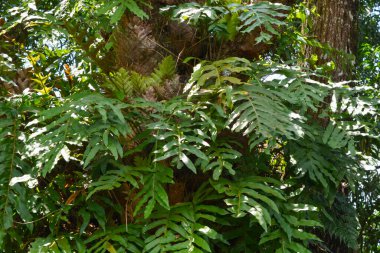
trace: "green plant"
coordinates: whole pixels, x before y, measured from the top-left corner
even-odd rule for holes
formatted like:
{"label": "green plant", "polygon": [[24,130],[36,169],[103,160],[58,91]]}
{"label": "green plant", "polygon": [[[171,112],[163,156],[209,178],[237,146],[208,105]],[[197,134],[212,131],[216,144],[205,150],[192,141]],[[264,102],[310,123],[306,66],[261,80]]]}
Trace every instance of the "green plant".
{"label": "green plant", "polygon": [[286,6],[281,4],[274,4],[267,2],[262,2],[251,4],[246,4],[236,3],[233,1],[229,1],[223,6],[212,1],[209,3],[207,2],[203,5],[196,3],[187,3],[176,6],[169,6],[161,9],[162,12],[170,14],[173,19],[182,22],[186,22],[195,26],[206,26],[208,31],[220,38],[226,38],[230,40],[233,40],[238,32],[243,33],[249,33],[256,29],[261,28],[260,35],[256,39],[256,43],[264,42],[268,42],[272,39],[273,35],[279,35],[279,32],[274,28],[286,25],[286,23],[279,19],[288,16],[284,13],[290,9]]}
{"label": "green plant", "polygon": [[[161,2],[123,0],[110,3],[100,0],[49,2],[21,1],[10,1],[0,6],[8,19],[0,33],[6,40],[0,44],[5,53],[0,54],[0,84],[18,85],[17,71],[27,66],[25,62],[29,61],[37,89],[21,90],[17,94],[6,86],[0,98],[0,252],[221,252],[226,253],[249,252],[312,252],[319,248],[327,248],[338,241],[349,251],[358,247],[357,238],[361,236],[362,247],[374,251],[376,242],[370,241],[368,232],[377,228],[374,224],[378,217],[377,185],[368,181],[378,179],[372,167],[378,165],[378,93],[369,83],[371,73],[363,72],[363,82],[332,82],[320,66],[312,65],[310,69],[300,64],[303,45],[324,46],[307,37],[310,27],[299,25],[296,21],[311,22],[306,4],[295,5],[293,10],[284,5],[266,2],[250,3],[246,1],[214,0],[163,7]],[[118,51],[111,43],[122,43],[114,38],[123,27],[142,33],[135,37],[152,40],[155,46],[145,50],[157,51],[149,74],[142,74],[127,65],[117,65],[113,58]],[[279,35],[284,45],[254,60],[232,55],[222,47],[227,40],[237,40],[243,34],[254,36],[256,45],[275,42]],[[216,59],[207,61],[209,49],[199,48],[198,57],[181,62],[182,53],[189,54],[182,46],[178,55],[170,51],[172,42],[167,35],[172,27],[185,31],[196,41],[191,49],[202,43],[221,52]],[[372,70],[376,64],[368,54],[361,68]],[[298,45],[288,58],[280,53],[290,45]],[[147,17],[153,17],[162,28],[155,30]],[[172,84],[179,88],[178,94],[167,94]],[[210,36],[219,38],[216,49],[209,41]],[[52,33],[51,41],[45,41],[40,34]],[[157,6],[172,19],[160,16]],[[357,228],[367,222],[373,224],[367,228]],[[365,47],[363,52],[377,51]]]}

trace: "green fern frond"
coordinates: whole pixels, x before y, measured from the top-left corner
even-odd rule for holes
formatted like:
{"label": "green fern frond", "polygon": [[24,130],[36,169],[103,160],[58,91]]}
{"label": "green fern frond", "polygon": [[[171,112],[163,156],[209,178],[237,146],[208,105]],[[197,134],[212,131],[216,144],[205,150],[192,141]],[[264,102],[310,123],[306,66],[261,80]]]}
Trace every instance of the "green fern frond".
{"label": "green fern frond", "polygon": [[136,168],[142,172],[143,176],[141,181],[143,186],[133,199],[137,202],[134,212],[135,217],[139,212],[144,206],[144,218],[149,218],[157,203],[162,207],[169,211],[170,208],[168,195],[165,189],[165,185],[173,183],[173,169],[169,168],[158,163],[153,163],[148,167],[142,167]]}
{"label": "green fern frond", "polygon": [[267,184],[263,178],[247,177],[238,181],[229,181],[225,179],[220,179],[212,184],[219,193],[225,193],[229,198],[224,199],[229,211],[237,218],[243,217],[247,215],[253,216],[266,232],[271,224],[271,213],[279,213],[278,206],[275,201],[278,200],[285,200],[285,199],[280,191]]}
{"label": "green fern frond", "polygon": [[[17,96],[9,98],[0,98],[0,214],[2,218],[0,220],[0,248],[4,248],[4,237],[15,232],[14,221],[21,220],[25,222],[30,222],[33,218],[31,210],[32,202],[27,200],[33,196],[33,188],[37,185],[37,181],[34,177],[30,160],[24,156],[26,148],[27,135],[22,131],[25,126],[25,115],[29,113],[28,103],[29,95]],[[27,228],[31,231],[33,230],[33,224],[28,224]],[[7,241],[18,241],[15,237]]]}
{"label": "green fern frond", "polygon": [[226,37],[231,39],[237,31],[244,33],[248,33],[258,28],[265,28],[256,39],[257,43],[262,42],[269,42],[274,35],[279,35],[279,33],[275,27],[283,26],[287,24],[282,19],[288,15],[283,12],[289,11],[290,8],[281,4],[275,4],[267,2],[258,2],[260,3],[248,4],[243,4],[235,3],[227,4],[222,7],[219,5],[214,6],[207,3],[203,5],[196,3],[187,3],[176,6],[170,6],[161,8],[161,12],[168,13],[175,20],[181,22],[185,22],[191,25],[198,26],[204,24],[208,26],[208,31],[215,34],[220,38]]}
{"label": "green fern frond", "polygon": [[143,241],[139,238],[140,236],[141,227],[134,225],[129,225],[127,231],[125,226],[120,226],[109,228],[105,231],[97,231],[90,236],[86,241],[77,236],[73,236],[72,234],[66,234],[55,236],[51,236],[44,238],[38,238],[33,241],[28,252],[32,253],[47,252],[87,252],[92,253],[119,252],[138,253],[142,251],[143,245]]}
{"label": "green fern frond", "polygon": [[250,85],[247,84],[235,89],[233,96],[234,109],[229,118],[226,124],[230,125],[232,131],[241,132],[245,135],[250,136],[250,145],[251,149],[264,139],[271,139],[280,136],[285,136],[289,139],[296,139],[301,137],[305,134],[301,124],[303,120],[301,116],[293,112],[283,104],[282,99],[273,91],[260,87],[256,84]]}
{"label": "green fern frond", "polygon": [[223,142],[215,142],[210,145],[211,146],[208,150],[206,154],[209,160],[199,160],[204,171],[213,171],[213,177],[212,175],[213,180],[218,180],[222,173],[225,168],[231,175],[235,175],[236,172],[233,167],[233,161],[239,158],[242,154],[234,149],[229,143]]}
{"label": "green fern frond", "polygon": [[303,175],[307,174],[309,178],[313,181],[322,185],[325,189],[329,189],[330,185],[336,186],[341,178],[338,176],[337,171],[334,164],[329,159],[332,154],[325,154],[324,150],[327,149],[322,145],[311,144],[309,141],[307,146],[299,142],[290,142],[289,146],[292,159],[298,175]]}
{"label": "green fern frond", "polygon": [[144,243],[141,237],[141,226],[135,225],[128,225],[126,230],[126,225],[116,226],[117,227],[108,228],[107,231],[98,231],[92,235],[86,240],[82,243],[86,245],[87,250],[85,252],[93,253],[98,252],[118,252],[137,253],[142,252],[142,250]]}
{"label": "green fern frond", "polygon": [[120,68],[117,72],[110,74],[109,81],[104,84],[104,86],[112,91],[118,98],[122,99],[127,96],[132,96],[136,93],[146,90],[147,82],[143,76],[137,73],[132,71],[128,71],[124,68]]}
{"label": "green fern frond", "polygon": [[359,225],[355,208],[350,204],[348,198],[338,193],[333,204],[330,208],[327,208],[326,213],[328,213],[329,217],[323,216],[322,220],[324,225],[325,231],[331,235],[337,238],[346,245],[350,248],[356,249],[358,245],[357,239],[359,235],[358,230]]}
{"label": "green fern frond", "polygon": [[196,233],[195,226],[197,225],[194,211],[190,204],[186,203],[172,207],[170,211],[163,212],[158,211],[152,215],[153,222],[146,226],[145,231],[155,230],[154,234],[146,238],[144,252],[169,252],[167,251],[181,252],[185,253],[190,251],[203,252],[211,252],[210,246],[208,244],[201,236]]}
{"label": "green fern frond", "polygon": [[252,62],[252,66],[250,74],[252,81],[259,83],[266,88],[271,90],[283,99],[284,103],[289,103],[300,109],[300,113],[304,113],[308,110],[317,111],[320,103],[323,103],[324,99],[332,88],[332,86],[313,80],[320,77],[319,76],[307,69],[303,69],[298,66],[294,66],[285,64],[281,64],[273,62],[260,61]]}
{"label": "green fern frond", "polygon": [[309,243],[322,242],[316,235],[308,232],[308,227],[322,227],[321,223],[316,220],[301,218],[300,217],[310,216],[310,212],[315,212],[317,209],[311,206],[303,204],[283,204],[285,208],[281,214],[277,213],[274,213],[274,221],[273,230],[267,232],[262,235],[259,244],[267,250],[272,251],[285,253],[286,252],[292,252],[296,253],[301,252],[311,252],[308,246]]}
{"label": "green fern frond", "polygon": [[158,85],[164,81],[171,78],[175,75],[176,69],[176,63],[173,57],[171,56],[167,56],[162,60],[154,70],[150,76],[150,78],[154,80],[156,86],[157,85]]}
{"label": "green fern frond", "polygon": [[291,9],[289,7],[281,4],[275,4],[267,2],[260,2],[255,4],[245,5],[237,5],[231,4],[230,8],[234,12],[239,12],[240,16],[239,17],[242,23],[239,29],[243,33],[248,33],[252,31],[257,28],[262,27],[266,29],[265,32],[261,30],[260,36],[255,39],[257,43],[270,41],[273,35],[279,35],[279,33],[274,27],[282,26],[286,25],[286,22],[280,20],[288,15],[283,12],[289,11]]}
{"label": "green fern frond", "polygon": [[[119,136],[125,136],[132,131],[130,126],[126,121],[122,111],[127,106],[117,100],[107,98],[99,94],[80,93],[66,98],[58,103],[55,107],[39,112],[38,117],[27,125],[32,131],[28,147],[29,151],[28,155],[32,157],[36,156],[41,166],[39,173],[45,175],[52,170],[61,158],[67,161],[74,158],[70,156],[70,148],[82,146],[84,142],[88,142],[83,157],[84,166],[88,166],[100,151],[105,151],[111,154],[116,159],[123,156],[123,150],[122,146],[118,140]],[[34,152],[36,147],[44,147],[38,153]]]}
{"label": "green fern frond", "polygon": [[86,198],[87,199],[91,198],[92,195],[99,191],[107,190],[111,190],[117,188],[119,188],[122,184],[127,182],[136,188],[139,188],[139,181],[142,177],[142,173],[138,170],[133,167],[123,165],[115,161],[111,161],[109,164],[115,166],[116,169],[109,170],[97,180],[93,182],[89,185],[90,190]]}
{"label": "green fern frond", "polygon": [[137,3],[141,1],[129,0],[125,1],[121,0],[111,2],[107,2],[99,7],[96,11],[96,15],[101,16],[101,15],[105,15],[109,16],[110,20],[110,23],[113,24],[117,23],[125,12],[127,10],[134,14],[141,19],[148,18],[148,15],[139,7]]}
{"label": "green fern frond", "polygon": [[185,166],[195,173],[198,172],[190,156],[194,156],[200,159],[208,161],[208,158],[202,149],[202,148],[209,147],[209,138],[207,132],[212,130],[207,121],[204,121],[204,114],[200,113],[197,113],[197,110],[191,102],[173,101],[163,107],[161,111],[162,115],[157,115],[157,117],[169,116],[168,120],[164,121],[159,121],[148,125],[148,129],[157,132],[153,135],[157,141],[157,144],[154,152],[155,156],[154,162],[156,162],[168,159],[172,159],[172,163],[179,169]]}
{"label": "green fern frond", "polygon": [[221,234],[206,224],[211,222],[214,223],[219,216],[226,214],[225,210],[219,207],[203,203],[203,202],[218,199],[220,196],[213,194],[212,189],[207,188],[204,183],[195,194],[192,202],[178,204],[172,207],[168,210],[159,209],[152,214],[150,223],[144,229],[145,232],[152,232],[152,234],[146,238],[144,252],[166,252],[170,251],[177,252],[211,252],[210,240],[213,240],[225,242]]}
{"label": "green fern frond", "polygon": [[187,3],[176,6],[169,6],[159,9],[163,12],[170,13],[173,19],[181,22],[185,22],[192,25],[197,25],[201,22],[210,22],[217,20],[224,11],[224,7],[219,7],[203,5],[193,2],[191,3]]}
{"label": "green fern frond", "polygon": [[333,149],[338,149],[347,146],[347,144],[351,141],[353,141],[349,135],[342,127],[337,125],[332,122],[330,122],[326,129],[325,133],[323,134],[322,141],[323,143],[328,145]]}
{"label": "green fern frond", "polygon": [[134,71],[127,70],[121,67],[117,72],[109,74],[110,76],[103,86],[107,89],[111,90],[120,100],[124,99],[126,97],[141,96],[148,88],[162,85],[165,81],[173,77],[175,73],[176,67],[176,63],[172,56],[168,56],[163,59],[153,71],[151,75],[147,76],[142,75]]}
{"label": "green fern frond", "polygon": [[200,63],[194,67],[194,70],[190,79],[188,83],[184,88],[184,92],[189,92],[189,99],[192,95],[196,95],[200,89],[206,89],[221,88],[225,85],[236,85],[241,84],[244,82],[235,75],[246,72],[246,71],[250,70],[250,62],[243,58],[234,57],[230,57],[225,59],[212,62],[207,62],[207,61]]}

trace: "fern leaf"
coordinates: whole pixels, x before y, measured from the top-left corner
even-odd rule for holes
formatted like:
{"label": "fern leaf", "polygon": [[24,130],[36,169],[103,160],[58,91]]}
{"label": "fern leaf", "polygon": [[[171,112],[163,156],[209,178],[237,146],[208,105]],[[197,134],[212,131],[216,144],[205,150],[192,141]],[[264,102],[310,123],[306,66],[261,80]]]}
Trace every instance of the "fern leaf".
{"label": "fern leaf", "polygon": [[222,86],[230,84],[235,85],[241,84],[243,83],[240,79],[233,76],[234,75],[246,72],[246,71],[250,70],[249,66],[250,62],[244,58],[232,57],[221,60],[212,62],[205,62],[201,63],[194,67],[194,71],[188,83],[184,88],[184,92],[190,92],[188,98],[190,98],[198,92],[202,88],[218,88]]}
{"label": "fern leaf", "polygon": [[[35,202],[27,200],[32,198],[34,191],[30,188],[27,192],[28,184],[32,189],[37,185],[37,180],[33,178],[33,174],[32,167],[28,158],[23,155],[26,153],[26,137],[22,130],[25,126],[23,115],[30,112],[26,111],[27,107],[29,96],[21,96],[23,97],[0,98],[0,189],[0,248],[4,248],[4,243],[3,239],[4,235],[9,234],[16,233],[14,223],[15,220],[21,220],[28,223],[34,218],[30,211],[32,206]],[[27,227],[31,232],[33,228],[33,224],[29,224]]]}
{"label": "fern leaf", "polygon": [[[287,25],[282,19],[288,15],[283,12],[287,12],[290,8],[284,5],[278,4],[274,4],[267,2],[259,2],[261,3],[249,4],[241,4],[235,3],[229,4],[223,7],[219,6],[213,6],[207,3],[203,5],[196,3],[189,3],[161,8],[161,11],[165,13],[169,13],[173,19],[193,25],[208,24],[208,31],[214,32],[220,38],[233,38],[236,31],[239,31],[243,33],[248,33],[259,27],[265,28],[267,32],[261,32],[259,37],[255,39],[258,42],[267,42],[275,35],[279,34],[275,27]],[[241,22],[240,27],[238,20]]]}
{"label": "fern leaf", "polygon": [[235,107],[228,120],[227,124],[231,126],[231,131],[241,132],[245,135],[249,135],[252,149],[256,140],[263,137],[268,139],[278,136],[285,136],[289,139],[293,139],[302,137],[304,133],[302,128],[296,120],[300,118],[300,116],[294,113],[285,106],[277,95],[269,90],[247,84],[236,90],[233,98]]}
{"label": "fern leaf", "polygon": [[115,96],[122,100],[126,97],[130,97],[138,95],[142,95],[148,88],[161,85],[164,81],[173,77],[175,73],[176,63],[171,55],[163,59],[153,71],[150,76],[145,76],[138,73],[134,71],[130,71],[123,68],[121,68],[116,72],[110,74],[107,81],[104,85],[105,88],[113,92]]}
{"label": "fern leaf", "polygon": [[351,139],[347,132],[341,127],[337,125],[332,122],[330,122],[326,129],[326,130],[322,138],[323,143],[328,145],[332,148],[334,149],[338,149],[347,146],[347,145]]}
{"label": "fern leaf", "polygon": [[357,239],[359,235],[357,228],[359,226],[357,218],[357,214],[355,208],[349,204],[349,201],[347,197],[340,194],[338,194],[335,199],[334,204],[330,207],[326,208],[326,211],[330,217],[329,218],[325,215],[323,215],[322,222],[326,231],[331,235],[336,238],[340,241],[345,243],[349,248],[356,249],[358,245],[357,244]]}
{"label": "fern leaf", "polygon": [[148,128],[157,133],[153,136],[159,141],[155,151],[155,162],[172,158],[172,163],[176,164],[178,169],[185,166],[195,173],[198,171],[189,156],[194,156],[200,159],[208,161],[208,157],[202,150],[202,148],[211,146],[208,144],[209,138],[206,133],[212,129],[203,119],[204,114],[197,114],[195,109],[195,116],[190,112],[194,110],[192,102],[183,102],[173,101],[163,108],[162,115],[171,115],[172,119],[166,122],[160,121],[148,125]]}
{"label": "fern leaf", "polygon": [[138,188],[139,186],[138,182],[142,175],[139,171],[130,166],[126,166],[114,161],[115,162],[111,162],[111,165],[114,165],[117,169],[107,171],[106,174],[102,175],[99,179],[93,182],[89,185],[90,190],[86,198],[86,199],[90,199],[92,195],[99,191],[107,190],[111,190],[120,187],[122,183],[129,182],[133,187]]}
{"label": "fern leaf", "polygon": [[309,178],[315,182],[320,183],[326,189],[328,189],[330,184],[336,185],[339,181],[339,178],[336,169],[334,165],[329,158],[332,154],[326,154],[322,151],[326,150],[323,145],[319,145],[314,142],[313,144],[309,143],[307,147],[300,143],[294,143],[292,142],[290,146],[294,164],[298,171],[296,171],[302,175],[308,174]]}
{"label": "fern leaf", "polygon": [[279,4],[275,4],[267,2],[261,2],[256,4],[246,5],[240,5],[242,6],[231,5],[237,7],[233,10],[241,12],[239,17],[242,23],[239,29],[243,33],[248,33],[259,27],[265,27],[267,32],[261,32],[260,36],[255,40],[258,42],[267,42],[271,39],[273,35],[277,35],[279,34],[273,26],[282,26],[287,24],[278,18],[283,18],[288,15],[283,12],[289,10],[290,8],[284,5]]}
{"label": "fern leaf", "polygon": [[143,206],[146,205],[144,212],[144,217],[147,218],[150,216],[157,202],[161,207],[162,207],[168,210],[170,209],[168,196],[164,187],[166,184],[173,183],[173,171],[169,168],[157,163],[153,163],[150,167],[143,167],[139,169],[143,171],[143,186],[136,196],[135,195],[134,200],[138,200],[134,212],[136,216]]}
{"label": "fern leaf", "polygon": [[241,156],[241,153],[233,149],[231,145],[225,142],[220,143],[216,142],[211,145],[206,154],[208,158],[207,160],[204,159],[200,161],[202,167],[204,171],[209,171],[209,170],[213,171],[213,179],[218,180],[222,173],[225,168],[231,175],[235,175],[235,171],[233,167],[233,161]]}
{"label": "fern leaf", "polygon": [[151,75],[152,80],[153,79],[156,84],[156,85],[162,83],[164,80],[172,78],[174,76],[176,69],[176,63],[172,56],[167,56],[158,64],[157,69],[156,67]]}
{"label": "fern leaf", "polygon": [[214,206],[201,203],[207,200],[220,198],[219,197],[210,193],[210,188],[206,188],[204,184],[195,194],[192,203],[184,203],[178,204],[170,208],[170,210],[159,209],[154,212],[151,217],[152,221],[144,228],[144,232],[155,231],[153,235],[149,236],[146,240],[145,252],[165,252],[169,251],[182,252],[211,252],[211,248],[207,239],[223,240],[222,236],[213,229],[204,224],[204,219],[211,221],[215,221],[217,216],[225,213],[221,208]]}
{"label": "fern leaf", "polygon": [[[233,182],[223,179],[213,183],[214,188],[220,193],[224,193],[232,198],[225,199],[225,203],[230,207],[228,209],[236,218],[243,217],[248,214],[252,215],[259,223],[266,232],[271,223],[271,212],[280,213],[277,204],[272,200],[266,196],[266,192],[270,192],[271,197],[283,199],[282,195],[277,191],[268,186],[263,182],[259,180],[255,182],[255,178],[247,178],[239,181]],[[264,192],[260,190],[265,189]]]}
{"label": "fern leaf", "polygon": [[[64,100],[54,108],[40,112],[38,117],[29,126],[33,132],[30,137],[30,143],[29,147],[31,156],[37,156],[42,166],[42,174],[45,175],[50,172],[61,158],[70,159],[68,145],[82,146],[85,141],[89,143],[86,148],[83,159],[85,167],[94,159],[99,152],[109,152],[117,159],[123,156],[123,149],[117,138],[120,136],[125,136],[131,132],[131,128],[126,121],[122,111],[126,106],[117,100],[109,99],[99,95],[93,95],[85,93],[69,97]],[[44,148],[38,153],[35,152],[36,145]],[[106,131],[109,136],[103,136]],[[91,121],[87,120],[91,115]],[[107,144],[103,143],[105,139]],[[35,126],[38,122],[38,126],[34,127]]]}

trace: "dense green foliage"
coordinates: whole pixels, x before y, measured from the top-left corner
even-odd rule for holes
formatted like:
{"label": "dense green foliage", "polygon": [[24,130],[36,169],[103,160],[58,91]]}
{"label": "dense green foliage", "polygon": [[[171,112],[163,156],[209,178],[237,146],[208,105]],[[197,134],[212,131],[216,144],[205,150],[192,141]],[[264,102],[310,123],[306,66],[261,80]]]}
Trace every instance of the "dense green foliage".
{"label": "dense green foliage", "polygon": [[[70,1],[38,1],[26,0],[1,3],[0,82],[0,252],[311,252],[315,249],[329,247],[324,235],[337,240],[353,251],[376,252],[379,248],[379,149],[379,105],[378,92],[380,48],[372,46],[379,41],[379,32],[363,31],[358,60],[358,81],[331,82],[326,66],[305,66],[303,47],[308,46],[324,47],[301,30],[301,25],[313,11],[301,3],[292,7],[264,2],[249,4],[244,1],[210,0],[205,3],[189,3],[163,7],[159,14],[169,20],[186,23],[199,29],[201,34],[219,45],[259,29],[255,43],[275,43],[268,53],[256,60],[237,57],[221,57],[187,58],[183,64],[173,55],[164,56],[148,76],[126,68],[113,69],[103,63],[117,48],[114,30],[118,29],[124,14],[148,21],[152,7],[148,1],[122,0],[108,2],[100,0]],[[368,17],[363,14],[366,8],[376,9],[376,4],[367,1],[363,6],[361,21],[364,26],[379,14]],[[28,69],[29,79],[20,83],[21,69]]]}
{"label": "dense green foliage", "polygon": [[[358,60],[359,64],[358,74],[363,84],[375,88],[368,96],[378,99],[379,93],[380,63],[380,49],[379,45],[380,33],[379,25],[380,21],[380,4],[376,1],[367,0],[362,3],[361,7],[359,29],[361,33],[360,39]],[[355,186],[355,191],[352,195],[352,199],[355,204],[360,225],[359,244],[362,252],[375,252],[379,250],[378,239],[380,236],[379,232],[380,230],[379,223],[380,216],[379,209],[380,183],[379,185],[380,175],[378,168],[377,170],[366,170],[361,173],[361,179]],[[374,153],[379,153],[377,148],[367,149],[366,154],[370,156]]]}

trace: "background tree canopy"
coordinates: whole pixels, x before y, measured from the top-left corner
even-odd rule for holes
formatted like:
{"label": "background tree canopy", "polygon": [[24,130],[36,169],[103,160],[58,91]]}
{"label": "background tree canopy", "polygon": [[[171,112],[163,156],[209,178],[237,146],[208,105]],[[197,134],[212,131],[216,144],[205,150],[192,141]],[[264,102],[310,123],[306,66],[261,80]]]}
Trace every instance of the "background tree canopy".
{"label": "background tree canopy", "polygon": [[225,0],[111,0],[9,0],[0,2],[0,252],[218,252],[227,253],[250,252],[280,253],[291,252],[380,252],[379,100],[380,60],[380,4],[375,0],[265,1]]}

